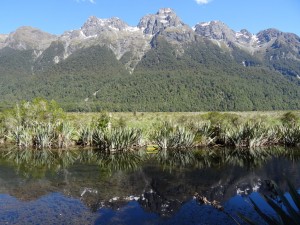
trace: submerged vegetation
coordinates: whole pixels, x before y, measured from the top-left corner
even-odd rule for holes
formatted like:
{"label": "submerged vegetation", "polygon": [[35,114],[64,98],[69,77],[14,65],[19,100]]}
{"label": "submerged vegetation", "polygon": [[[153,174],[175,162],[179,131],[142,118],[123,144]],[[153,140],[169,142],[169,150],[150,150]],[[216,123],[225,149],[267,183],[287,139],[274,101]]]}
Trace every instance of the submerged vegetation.
{"label": "submerged vegetation", "polygon": [[13,144],[23,148],[48,149],[67,149],[74,146],[93,147],[103,150],[110,151],[130,150],[149,145],[157,146],[161,149],[186,149],[203,146],[227,146],[239,148],[251,148],[272,146],[276,145],[283,146],[296,146],[300,144],[300,125],[298,112],[286,112],[273,117],[267,115],[243,116],[237,113],[221,113],[213,112],[174,116],[164,117],[158,114],[153,114],[148,116],[143,113],[134,113],[126,116],[104,112],[91,114],[67,114],[53,101],[49,102],[43,99],[36,99],[31,102],[23,102],[0,114],[0,144]]}

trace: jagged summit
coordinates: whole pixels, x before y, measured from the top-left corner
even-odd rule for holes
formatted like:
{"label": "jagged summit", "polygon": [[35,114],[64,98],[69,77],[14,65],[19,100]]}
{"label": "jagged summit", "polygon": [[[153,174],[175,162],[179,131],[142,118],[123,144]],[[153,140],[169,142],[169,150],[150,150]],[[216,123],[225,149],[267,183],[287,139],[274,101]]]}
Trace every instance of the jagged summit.
{"label": "jagged summit", "polygon": [[162,8],[155,14],[150,14],[143,17],[140,21],[138,25],[138,28],[142,29],[145,34],[153,35],[169,27],[180,27],[185,25],[172,9],[168,8]]}
{"label": "jagged summit", "polygon": [[121,31],[127,29],[128,29],[129,25],[128,24],[117,17],[113,17],[108,19],[100,19],[94,16],[92,16],[88,18],[88,19],[85,23],[81,28],[81,29],[86,36],[96,35],[97,34],[102,31],[109,30]]}
{"label": "jagged summit", "polygon": [[231,29],[231,28],[221,21],[210,21],[208,22],[202,22],[197,24],[194,28],[195,32],[199,35],[212,40],[225,42],[228,46],[233,44],[251,53],[253,53],[258,46],[259,40],[256,35],[253,34],[248,31],[249,30],[243,29],[237,32]]}
{"label": "jagged summit", "polygon": [[231,29],[224,23],[220,21],[209,21],[211,22],[206,22],[198,23],[195,27],[195,32],[199,35],[206,37],[206,38],[219,40],[234,41],[235,39],[235,32]]}
{"label": "jagged summit", "polygon": [[[276,29],[267,29],[262,31],[255,35],[244,29],[236,32],[224,23],[217,20],[206,22],[201,22],[195,25],[193,29],[184,23],[171,8],[161,8],[154,14],[143,16],[136,27],[129,26],[126,22],[117,17],[103,19],[92,16],[88,18],[81,28],[77,30],[67,31],[63,34],[59,36],[52,35],[35,28],[29,27],[21,27],[8,35],[0,35],[0,50],[7,47],[17,50],[27,50],[31,49],[35,51],[35,57],[43,57],[42,52],[48,48],[53,42],[57,41],[63,48],[48,62],[61,62],[80,49],[98,45],[107,47],[112,50],[118,60],[122,60],[128,70],[132,72],[144,56],[150,49],[155,47],[156,37],[161,37],[171,44],[176,46],[177,55],[183,54],[185,46],[198,41],[199,37],[209,40],[220,47],[233,52],[235,48],[241,49],[249,54],[256,55],[260,58],[276,59],[285,58],[294,59],[300,61],[300,38],[294,34],[282,32]],[[273,49],[282,49],[281,53],[274,53]],[[243,62],[247,60],[239,60]]]}

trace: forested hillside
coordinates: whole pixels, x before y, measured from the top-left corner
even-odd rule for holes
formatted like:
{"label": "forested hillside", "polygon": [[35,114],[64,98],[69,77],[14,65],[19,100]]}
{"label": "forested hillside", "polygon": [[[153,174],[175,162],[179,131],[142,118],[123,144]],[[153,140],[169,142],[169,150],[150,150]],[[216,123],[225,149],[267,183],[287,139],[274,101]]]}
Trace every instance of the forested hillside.
{"label": "forested hillside", "polygon": [[[117,18],[103,20],[91,17],[79,31],[70,31],[57,38],[39,31],[43,44],[38,48],[29,41],[30,32],[38,32],[32,28],[22,28],[16,40],[12,39],[18,31],[9,36],[0,52],[0,109],[5,109],[22,100],[30,100],[37,97],[56,100],[65,110],[73,111],[207,111],[274,110],[285,110],[300,109],[300,67],[299,58],[300,40],[298,36],[270,29],[251,36],[247,31],[234,32],[221,22],[201,23],[193,30],[186,25],[169,9],[162,9],[157,14],[144,16],[136,29],[131,27]],[[21,37],[25,32],[27,38],[24,42]],[[163,23],[158,22],[165,18]]]}

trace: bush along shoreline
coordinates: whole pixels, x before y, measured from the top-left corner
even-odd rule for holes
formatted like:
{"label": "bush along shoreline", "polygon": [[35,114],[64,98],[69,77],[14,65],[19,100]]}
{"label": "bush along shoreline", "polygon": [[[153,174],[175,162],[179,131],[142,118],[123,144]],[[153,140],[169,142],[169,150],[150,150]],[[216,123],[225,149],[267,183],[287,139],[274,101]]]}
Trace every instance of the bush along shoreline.
{"label": "bush along shoreline", "polygon": [[260,118],[254,119],[252,118],[244,121],[237,116],[229,113],[225,114],[214,112],[207,113],[191,120],[187,118],[180,118],[171,122],[158,119],[151,123],[145,124],[142,129],[135,127],[126,124],[126,119],[122,118],[116,120],[108,113],[103,112],[96,115],[90,121],[78,123],[76,119],[68,117],[66,113],[61,109],[55,101],[48,101],[39,98],[29,102],[23,102],[17,105],[13,108],[2,113],[0,119],[0,144],[14,144],[20,148],[49,149],[68,149],[76,146],[91,147],[107,151],[123,151],[137,149],[149,145],[162,149],[187,149],[206,146],[215,147],[220,147],[224,146],[240,148],[249,148],[275,146],[296,146],[300,145],[300,126],[298,115],[292,112],[286,112],[274,123],[263,122]]}

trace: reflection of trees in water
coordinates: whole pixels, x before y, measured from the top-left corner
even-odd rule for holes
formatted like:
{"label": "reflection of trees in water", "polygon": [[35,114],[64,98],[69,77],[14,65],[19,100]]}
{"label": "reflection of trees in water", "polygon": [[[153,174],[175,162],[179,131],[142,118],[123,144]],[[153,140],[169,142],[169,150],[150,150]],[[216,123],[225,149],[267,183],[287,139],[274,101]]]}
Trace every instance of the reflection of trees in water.
{"label": "reflection of trees in water", "polygon": [[1,152],[1,158],[6,161],[14,165],[18,173],[26,177],[32,176],[33,177],[40,178],[44,176],[47,171],[56,172],[60,170],[64,170],[72,165],[76,163],[85,164],[94,164],[98,165],[100,170],[105,170],[110,172],[115,171],[125,171],[137,169],[139,165],[142,161],[142,157],[140,155],[133,152],[126,152],[111,154],[113,153],[108,153],[98,152],[93,150],[71,151],[66,151],[62,150],[56,151],[52,151],[47,149],[39,150],[26,149],[26,150],[13,149]]}
{"label": "reflection of trees in water", "polygon": [[25,177],[31,177],[40,178],[44,177],[47,171],[52,169],[56,170],[60,165],[60,164],[56,162],[54,154],[49,150],[43,150],[39,151],[33,150],[25,150],[13,149],[11,150],[2,152],[2,158],[11,163],[13,163],[16,169],[17,173]]}
{"label": "reflection of trees in water", "polygon": [[262,166],[265,163],[273,158],[283,157],[293,161],[300,161],[300,149],[286,149],[282,147],[273,148],[240,148],[230,149],[224,148],[192,150],[162,150],[151,158],[155,159],[165,169],[171,170],[177,168],[184,168],[188,167],[199,168],[219,167],[223,165],[229,165],[242,167],[250,169]]}
{"label": "reflection of trees in water", "polygon": [[171,150],[167,150],[166,149],[159,151],[153,158],[161,165],[162,165],[164,169],[169,169],[171,170],[173,168],[182,168],[194,165],[196,163],[195,159],[194,154],[192,151],[186,150],[176,150],[178,149]]}
{"label": "reflection of trees in water", "polygon": [[[296,161],[299,161],[299,151],[281,148],[273,149],[222,149],[174,150],[163,150],[155,154],[148,154],[144,150],[111,154],[93,150],[69,151],[29,150],[24,151],[14,150],[1,152],[1,161],[15,166],[16,169],[21,176],[40,178],[45,177],[43,184],[36,182],[32,179],[27,179],[18,187],[19,182],[12,182],[18,184],[13,188],[7,184],[10,194],[24,199],[32,199],[54,191],[78,198],[90,208],[95,211],[101,207],[106,207],[117,209],[128,203],[131,196],[137,198],[140,205],[149,211],[169,215],[178,210],[184,202],[189,201],[195,192],[201,193],[209,199],[223,202],[235,195],[237,188],[242,190],[250,189],[258,183],[258,179],[264,180],[266,178],[278,177],[279,183],[282,179],[278,171],[282,172],[282,168],[288,168],[289,174],[295,174],[292,179],[299,177],[297,173],[299,166],[291,169],[289,162],[278,157],[282,157]],[[248,168],[258,168],[253,174]],[[48,172],[56,172],[55,176],[49,176]],[[245,167],[245,169],[237,169],[237,167]],[[37,190],[43,190],[38,195]],[[125,171],[134,171],[129,173]]]}
{"label": "reflection of trees in water", "polygon": [[98,164],[101,169],[105,169],[111,171],[129,171],[137,169],[143,160],[139,155],[132,152],[121,152],[123,153],[107,154],[96,154],[96,160],[97,166]]}
{"label": "reflection of trees in water", "polygon": [[226,164],[230,164],[236,166],[248,168],[253,168],[261,166],[264,163],[268,160],[272,158],[272,154],[269,150],[265,149],[251,149],[235,148],[237,149],[224,150],[219,153],[223,156],[222,158]]}
{"label": "reflection of trees in water", "polygon": [[298,161],[300,158],[299,156],[300,150],[286,149],[282,147],[274,147],[270,148],[249,148],[251,149],[244,148],[226,149],[220,150],[219,155],[221,157],[224,164],[229,164],[234,166],[238,166],[250,169],[260,167],[269,160],[273,158],[277,158],[281,157]]}
{"label": "reflection of trees in water", "polygon": [[248,168],[249,169],[259,167],[269,160],[273,158],[283,157],[296,162],[300,160],[300,149],[286,149],[281,146],[276,148],[261,148],[245,149],[241,148],[231,149],[214,149],[182,150],[178,149],[170,150],[161,150],[156,154],[148,154],[143,150],[138,151],[114,153],[100,152],[92,149],[88,150],[72,151],[73,150],[65,151],[66,150],[53,151],[45,149],[43,150],[34,150],[28,149],[26,150],[12,149],[1,152],[1,158],[6,161],[13,164],[16,168],[18,172],[26,177],[43,177],[48,170],[54,172],[67,168],[75,163],[86,164],[91,164],[98,165],[100,170],[110,173],[114,171],[133,171],[140,167],[142,163],[150,160],[156,162],[165,169],[172,171],[172,169],[195,168],[200,168],[219,167],[223,165],[230,165]]}

